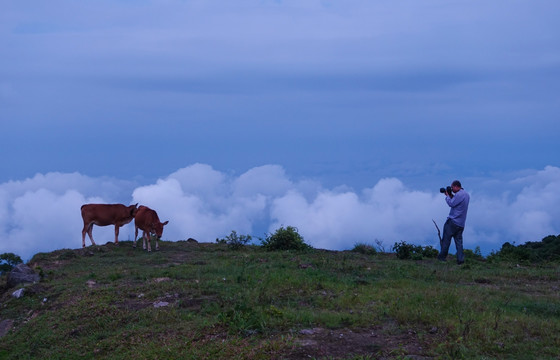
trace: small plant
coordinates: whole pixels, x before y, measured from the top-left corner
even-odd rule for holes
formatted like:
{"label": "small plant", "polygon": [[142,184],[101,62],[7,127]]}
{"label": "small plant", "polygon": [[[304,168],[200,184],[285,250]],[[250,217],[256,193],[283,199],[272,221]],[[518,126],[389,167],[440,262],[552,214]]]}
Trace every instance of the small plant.
{"label": "small plant", "polygon": [[6,273],[10,271],[18,264],[23,262],[21,258],[17,255],[13,253],[4,253],[0,255],[0,274]]}
{"label": "small plant", "polygon": [[418,260],[422,260],[424,257],[429,258],[433,258],[438,257],[439,251],[431,246],[424,247],[417,245],[409,244],[403,241],[399,243],[395,243],[391,249],[396,253],[397,258],[403,260],[407,259]]}
{"label": "small plant", "polygon": [[439,255],[439,251],[431,246],[424,246],[422,250],[422,256],[428,258],[435,258]]}
{"label": "small plant", "polygon": [[393,245],[392,249],[396,254],[397,258],[403,260],[408,259],[412,259],[414,254],[416,258],[419,252],[421,255],[421,247],[401,241],[402,242],[396,243]]}
{"label": "small plant", "polygon": [[477,246],[474,251],[469,249],[464,249],[464,253],[466,258],[478,260],[483,260],[484,258],[481,253],[480,247],[478,246]]}
{"label": "small plant", "polygon": [[384,242],[378,239],[375,239],[375,242],[377,246],[377,251],[383,253],[385,253],[386,252],[385,247],[383,243]]}
{"label": "small plant", "polygon": [[371,245],[364,243],[356,243],[353,248],[352,251],[368,255],[373,255],[377,254],[377,252],[376,248]]}
{"label": "small plant", "polygon": [[233,250],[237,250],[243,247],[249,242],[253,239],[250,235],[237,235],[236,231],[232,230],[231,234],[221,239],[216,238],[216,243],[225,244],[227,244],[229,248]]}
{"label": "small plant", "polygon": [[300,251],[312,248],[304,242],[304,238],[299,234],[297,228],[291,226],[285,227],[287,228],[281,227],[276,230],[274,234],[270,234],[264,239],[260,239],[263,247],[268,251],[283,250],[296,250]]}

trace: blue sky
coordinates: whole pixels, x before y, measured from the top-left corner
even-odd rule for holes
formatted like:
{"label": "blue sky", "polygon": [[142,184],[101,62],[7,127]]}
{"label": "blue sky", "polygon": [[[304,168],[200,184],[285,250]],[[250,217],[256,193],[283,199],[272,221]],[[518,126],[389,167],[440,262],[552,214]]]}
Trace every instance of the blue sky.
{"label": "blue sky", "polygon": [[[560,233],[559,197],[553,190],[560,182],[559,146],[560,80],[559,3],[555,1],[169,1],[55,1],[34,3],[4,1],[0,13],[0,133],[4,136],[0,145],[0,251],[13,251],[27,256],[33,252],[81,246],[79,207],[83,202],[141,202],[153,207],[170,222],[163,236],[171,240],[193,237],[209,242],[234,230],[259,236],[281,225],[296,225],[307,241],[320,248],[349,249],[357,242],[385,241],[388,249],[396,241],[438,245],[432,217],[442,223],[448,210],[437,189],[458,177],[473,198],[464,238],[467,248],[498,249],[504,241],[521,243]],[[95,228],[94,237],[111,240],[111,228]],[[132,236],[127,227],[120,237]]]}

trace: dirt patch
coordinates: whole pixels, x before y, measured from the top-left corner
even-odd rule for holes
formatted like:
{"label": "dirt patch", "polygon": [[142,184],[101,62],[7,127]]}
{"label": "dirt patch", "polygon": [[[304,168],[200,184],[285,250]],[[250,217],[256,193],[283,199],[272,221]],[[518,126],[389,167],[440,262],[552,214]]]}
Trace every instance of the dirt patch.
{"label": "dirt patch", "polygon": [[0,321],[0,338],[4,336],[13,328],[14,322],[14,321],[10,319],[8,319]]}
{"label": "dirt patch", "polygon": [[418,359],[429,359],[433,358],[426,351],[426,346],[421,343],[415,331],[409,330],[401,330],[397,331],[393,328],[389,329],[387,325],[365,329],[340,329],[334,330],[322,328],[302,329],[295,340],[295,348],[290,352],[281,358],[286,359],[301,359],[305,358],[330,359],[346,359],[353,356],[363,356],[374,359],[390,359],[395,358]]}
{"label": "dirt patch", "polygon": [[127,299],[124,300],[115,304],[118,308],[123,309],[129,311],[136,311],[144,309],[151,306],[153,302],[149,300],[145,299],[143,294],[129,294]]}

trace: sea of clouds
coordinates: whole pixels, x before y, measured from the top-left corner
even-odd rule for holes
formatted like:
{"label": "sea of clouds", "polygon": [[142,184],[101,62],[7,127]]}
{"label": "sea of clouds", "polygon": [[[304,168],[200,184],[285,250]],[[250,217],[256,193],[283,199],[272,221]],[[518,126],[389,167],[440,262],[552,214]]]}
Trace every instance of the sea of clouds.
{"label": "sea of clouds", "polygon": [[[281,226],[295,226],[308,244],[316,248],[338,250],[351,249],[356,243],[381,244],[388,250],[398,241],[439,248],[439,242],[432,218],[442,227],[449,210],[438,187],[431,192],[412,189],[396,178],[384,178],[364,189],[356,190],[344,185],[334,188],[325,188],[319,182],[308,179],[291,179],[280,165],[266,165],[253,168],[240,175],[219,171],[206,164],[192,164],[147,185],[107,177],[95,178],[76,173],[56,173],[39,174],[21,181],[11,181],[0,184],[0,253],[13,252],[28,260],[36,253],[65,248],[81,248],[82,221],[79,208],[86,203],[139,203],[155,209],[162,221],[169,220],[162,238],[173,241],[194,238],[202,242],[211,242],[230,234],[233,229],[239,234],[250,234],[257,240]],[[518,244],[528,241],[540,241],[544,236],[560,234],[560,168],[549,166],[541,170],[528,170],[511,177],[471,179],[463,184],[472,197],[464,235],[466,248],[473,249],[478,245],[484,254],[499,249],[505,241]],[[114,227],[93,227],[93,236],[98,245],[114,240]],[[135,234],[132,223],[121,228],[119,240],[132,240]],[[91,244],[86,236],[86,245]]]}

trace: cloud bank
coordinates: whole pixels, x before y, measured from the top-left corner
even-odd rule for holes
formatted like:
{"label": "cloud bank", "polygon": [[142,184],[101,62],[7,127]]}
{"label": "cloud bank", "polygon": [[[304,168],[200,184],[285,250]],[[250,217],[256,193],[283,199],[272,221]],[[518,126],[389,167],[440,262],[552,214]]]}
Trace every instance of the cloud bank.
{"label": "cloud bank", "polygon": [[[178,170],[152,184],[140,185],[118,179],[89,177],[76,173],[58,173],[38,174],[32,178],[0,184],[0,253],[13,252],[28,260],[34,253],[65,248],[81,247],[81,230],[83,225],[79,209],[83,203],[140,203],[156,209],[162,221],[169,220],[162,238],[174,241],[191,237],[203,242],[210,242],[227,235],[233,230],[261,238],[281,226],[295,226],[312,247],[337,250],[350,249],[357,243],[374,243],[382,241],[387,251],[397,241],[438,247],[438,238],[432,219],[442,226],[449,210],[440,193],[410,189],[398,178],[384,178],[359,191],[343,186],[328,189],[315,181],[307,179],[292,179],[280,165],[266,165],[253,168],[240,175],[219,171],[206,164],[197,163]],[[521,175],[492,179],[464,179],[463,183],[472,196],[465,234],[465,246],[472,249],[479,245],[484,253],[499,249],[505,241],[519,243],[541,240],[545,236],[560,233],[560,196],[556,190],[560,185],[560,168],[550,166],[538,171],[527,170]],[[95,241],[102,244],[113,240],[113,227],[95,227],[93,233]],[[135,233],[130,223],[121,229],[120,240],[131,240]]]}

